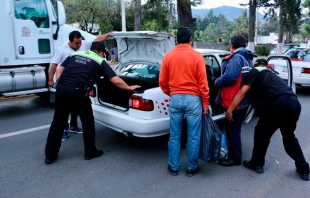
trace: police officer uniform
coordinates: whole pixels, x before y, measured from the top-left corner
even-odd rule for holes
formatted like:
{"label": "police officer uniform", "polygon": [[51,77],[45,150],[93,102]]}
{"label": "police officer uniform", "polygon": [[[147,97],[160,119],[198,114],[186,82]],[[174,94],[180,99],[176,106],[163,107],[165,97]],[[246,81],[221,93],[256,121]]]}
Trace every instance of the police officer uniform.
{"label": "police officer uniform", "polygon": [[244,166],[259,173],[263,173],[263,167],[265,163],[265,156],[272,136],[279,128],[283,137],[283,143],[286,153],[294,160],[297,171],[300,175],[301,179],[309,180],[309,165],[305,159],[297,138],[295,137],[294,132],[296,128],[296,124],[299,118],[301,110],[301,106],[296,95],[286,83],[271,70],[267,68],[268,62],[264,59],[258,59],[255,64],[258,65],[263,65],[263,67],[256,67],[249,72],[245,80],[244,85],[250,85],[250,96],[252,96],[254,100],[254,107],[261,115],[255,128],[254,141],[254,146],[251,160],[242,162]]}
{"label": "police officer uniform", "polygon": [[46,143],[45,152],[46,157],[45,162],[47,164],[53,163],[57,159],[61,144],[63,128],[67,122],[67,118],[72,110],[76,110],[80,117],[84,133],[83,133],[85,156],[84,155],[85,160],[91,159],[102,155],[104,151],[96,149],[95,142],[95,133],[94,118],[92,110],[90,98],[88,97],[88,93],[91,89],[94,83],[98,81],[102,75],[109,80],[116,75],[115,73],[102,57],[99,56],[95,49],[105,52],[105,47],[102,43],[96,42],[92,42],[91,50],[72,53],[61,65],[64,69],[58,81],[55,97],[55,112]]}

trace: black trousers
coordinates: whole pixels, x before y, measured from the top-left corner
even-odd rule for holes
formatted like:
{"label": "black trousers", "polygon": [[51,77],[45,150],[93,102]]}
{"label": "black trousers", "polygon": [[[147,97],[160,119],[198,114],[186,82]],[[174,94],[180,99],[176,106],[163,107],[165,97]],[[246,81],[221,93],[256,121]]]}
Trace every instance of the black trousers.
{"label": "black trousers", "polygon": [[295,136],[294,132],[296,128],[296,124],[299,118],[301,110],[301,106],[299,102],[295,96],[284,95],[277,98],[266,110],[260,117],[257,124],[255,128],[254,139],[254,146],[252,154],[251,163],[258,166],[264,166],[265,162],[265,156],[272,136],[278,128],[280,130],[283,138],[283,142],[284,148],[287,154],[295,161],[295,165],[298,170],[302,173],[309,173],[309,164],[306,162],[302,151],[297,138]]}
{"label": "black trousers", "polygon": [[228,159],[236,161],[241,161],[242,157],[242,153],[241,136],[241,126],[244,119],[245,113],[246,115],[247,108],[243,109],[235,110],[233,112],[233,120],[234,121],[230,122],[226,120],[225,126],[226,128],[226,132],[228,151]]}
{"label": "black trousers", "polygon": [[77,113],[80,117],[82,123],[84,144],[85,155],[90,156],[94,155],[97,151],[95,144],[95,132],[94,119],[91,104],[89,97],[85,97],[85,90],[77,86],[71,85],[65,85],[59,84],[57,87],[55,97],[55,110],[53,120],[49,132],[46,143],[45,152],[46,158],[51,160],[56,158],[59,152],[61,144],[62,139],[63,127],[67,122],[68,117],[73,108]]}

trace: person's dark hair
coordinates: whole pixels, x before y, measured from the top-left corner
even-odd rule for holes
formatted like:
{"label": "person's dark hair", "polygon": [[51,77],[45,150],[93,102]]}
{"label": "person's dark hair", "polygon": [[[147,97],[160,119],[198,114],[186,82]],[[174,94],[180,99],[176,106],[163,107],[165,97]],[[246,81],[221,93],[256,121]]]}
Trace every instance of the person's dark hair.
{"label": "person's dark hair", "polygon": [[80,32],[78,31],[72,31],[69,35],[69,40],[71,43],[74,39],[75,38],[80,39],[78,38],[82,38],[82,36]]}
{"label": "person's dark hair", "polygon": [[232,45],[234,49],[236,49],[240,47],[245,47],[247,46],[247,42],[248,42],[246,37],[241,34],[237,34],[233,36],[232,36],[230,40],[230,44]]}
{"label": "person's dark hair", "polygon": [[92,51],[101,52],[105,52],[105,45],[101,42],[92,42],[92,44],[90,50]]}
{"label": "person's dark hair", "polygon": [[191,37],[193,36],[191,29],[187,27],[179,27],[177,31],[177,42],[180,44],[184,44],[189,42]]}
{"label": "person's dark hair", "polygon": [[267,60],[262,58],[263,59],[257,59],[254,64],[254,67],[259,66],[266,66],[267,68],[268,64]]}

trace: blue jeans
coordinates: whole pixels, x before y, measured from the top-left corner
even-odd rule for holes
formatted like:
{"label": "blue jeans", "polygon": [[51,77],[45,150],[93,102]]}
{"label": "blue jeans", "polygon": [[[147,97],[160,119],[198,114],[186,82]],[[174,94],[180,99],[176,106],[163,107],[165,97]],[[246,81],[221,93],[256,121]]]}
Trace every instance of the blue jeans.
{"label": "blue jeans", "polygon": [[188,138],[186,148],[188,160],[187,163],[187,169],[192,170],[197,169],[198,165],[198,159],[200,143],[201,132],[202,120],[202,104],[200,96],[198,96],[187,94],[173,94],[170,99],[169,111],[170,115],[170,138],[168,144],[168,155],[170,168],[174,170],[178,170],[181,164],[180,157],[181,139],[183,120],[186,117],[188,129]]}

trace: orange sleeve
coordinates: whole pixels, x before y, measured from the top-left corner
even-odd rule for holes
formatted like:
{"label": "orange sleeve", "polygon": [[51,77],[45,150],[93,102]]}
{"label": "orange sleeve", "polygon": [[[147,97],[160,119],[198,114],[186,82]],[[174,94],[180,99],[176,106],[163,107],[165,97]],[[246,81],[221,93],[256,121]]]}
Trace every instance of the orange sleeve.
{"label": "orange sleeve", "polygon": [[166,65],[166,59],[168,58],[164,57],[162,61],[162,64],[160,69],[159,84],[159,85],[161,89],[166,95],[170,96],[170,92],[169,83],[168,73]]}
{"label": "orange sleeve", "polygon": [[209,101],[208,103],[209,95],[209,88],[207,79],[206,70],[205,62],[203,58],[203,56],[200,56],[198,60],[198,78],[199,90],[200,92],[203,105],[204,108],[209,106]]}

